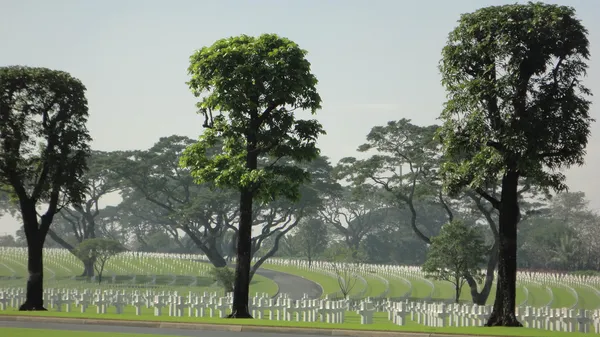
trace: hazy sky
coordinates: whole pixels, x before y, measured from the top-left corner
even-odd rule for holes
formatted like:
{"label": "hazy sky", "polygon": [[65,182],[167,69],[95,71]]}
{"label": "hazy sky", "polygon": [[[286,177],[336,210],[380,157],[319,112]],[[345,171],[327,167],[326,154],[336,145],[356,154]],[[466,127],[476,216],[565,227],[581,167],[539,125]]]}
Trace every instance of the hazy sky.
{"label": "hazy sky", "polygon": [[[322,151],[335,162],[342,157],[354,155],[356,147],[361,144],[372,126],[384,124],[389,120],[408,118],[419,124],[435,124],[445,97],[437,67],[448,32],[455,26],[460,14],[485,6],[512,3],[517,1],[465,0],[408,1],[402,0],[296,0],[196,1],[112,0],[0,0],[0,65],[40,66],[67,71],[86,84],[90,110],[89,129],[94,140],[93,147],[98,150],[147,149],[162,136],[178,134],[195,138],[200,134],[202,120],[195,112],[195,99],[186,86],[188,59],[194,50],[213,43],[216,39],[242,34],[276,33],[292,39],[309,52],[308,58],[319,81],[318,89],[323,99],[323,109],[317,114],[328,134],[318,141]],[[587,166],[568,170],[568,183],[572,190],[584,190],[594,208],[600,210],[600,193],[598,179],[594,172],[600,165],[600,129],[594,124],[588,149]],[[592,57],[586,85],[600,96],[600,61],[595,57],[600,48],[600,26],[596,0],[564,0],[557,3],[573,6],[589,31]],[[4,217],[0,222],[0,232],[14,232],[19,226],[15,220]],[[600,106],[592,105],[592,116],[597,117]]]}

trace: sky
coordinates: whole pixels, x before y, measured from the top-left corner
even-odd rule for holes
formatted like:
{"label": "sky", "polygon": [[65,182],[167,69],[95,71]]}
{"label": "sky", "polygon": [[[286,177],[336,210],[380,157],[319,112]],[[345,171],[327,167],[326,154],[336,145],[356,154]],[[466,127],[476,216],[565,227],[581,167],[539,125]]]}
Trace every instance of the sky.
{"label": "sky", "polygon": [[[455,27],[460,15],[484,7],[525,1],[459,0],[406,1],[402,0],[221,0],[217,1],[189,0],[157,1],[153,0],[0,0],[0,66],[17,65],[45,67],[69,72],[86,85],[90,116],[88,126],[93,139],[92,148],[105,151],[149,148],[161,137],[176,134],[196,138],[202,133],[202,117],[196,114],[195,99],[187,86],[189,57],[195,51],[221,38],[243,34],[275,33],[293,40],[309,53],[307,57],[319,82],[317,88],[323,100],[322,108],[316,116],[328,133],[318,141],[323,153],[335,163],[342,157],[353,156],[372,127],[403,118],[411,119],[415,124],[427,125],[436,123],[445,98],[438,68],[442,48],[450,31]],[[585,192],[592,208],[600,211],[600,186],[595,171],[600,165],[600,128],[594,122],[585,165],[566,171],[570,190]],[[592,56],[585,84],[600,96],[600,59],[596,56],[600,49],[600,21],[597,17],[597,0],[545,1],[572,6],[588,30]],[[0,233],[14,233],[20,226],[16,220],[6,216],[0,219]],[[598,118],[600,100],[592,96],[591,116]]]}

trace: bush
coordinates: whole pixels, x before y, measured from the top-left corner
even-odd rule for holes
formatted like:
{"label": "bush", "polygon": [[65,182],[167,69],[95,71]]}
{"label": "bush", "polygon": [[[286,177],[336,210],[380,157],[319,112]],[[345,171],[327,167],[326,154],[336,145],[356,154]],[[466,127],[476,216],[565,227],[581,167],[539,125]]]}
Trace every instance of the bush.
{"label": "bush", "polygon": [[212,267],[209,273],[213,278],[213,280],[223,287],[225,293],[233,292],[234,286],[235,277],[235,273],[232,268],[224,267]]}

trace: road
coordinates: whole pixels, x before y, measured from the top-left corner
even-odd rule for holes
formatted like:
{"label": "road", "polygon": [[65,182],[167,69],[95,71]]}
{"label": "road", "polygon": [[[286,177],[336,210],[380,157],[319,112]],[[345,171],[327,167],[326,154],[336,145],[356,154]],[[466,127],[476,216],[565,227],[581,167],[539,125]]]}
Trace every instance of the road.
{"label": "road", "polygon": [[295,275],[275,271],[264,269],[258,269],[256,273],[272,280],[279,286],[279,293],[284,293],[289,295],[293,299],[301,299],[305,293],[312,299],[321,297],[322,293],[322,288],[317,283]]}
{"label": "road", "polygon": [[[320,285],[314,282],[298,276],[286,273],[265,269],[259,268],[256,273],[257,274],[273,280],[279,287],[279,293],[284,293],[289,295],[293,299],[302,299],[304,294],[307,294],[310,299],[320,298],[322,294],[322,289]],[[235,264],[230,264],[230,267],[235,268]]]}
{"label": "road", "polygon": [[[94,325],[72,324],[67,324],[40,322],[26,322],[0,321],[0,335],[2,335],[2,328],[25,328],[40,329],[78,331],[85,332],[127,333],[144,334],[163,336],[176,336],[229,337],[258,337],[262,336],[275,337],[289,337],[291,334],[273,333],[234,332],[199,330],[190,330],[162,328],[126,327],[122,327],[110,325]],[[293,333],[296,337],[324,337],[316,335],[302,335]]]}

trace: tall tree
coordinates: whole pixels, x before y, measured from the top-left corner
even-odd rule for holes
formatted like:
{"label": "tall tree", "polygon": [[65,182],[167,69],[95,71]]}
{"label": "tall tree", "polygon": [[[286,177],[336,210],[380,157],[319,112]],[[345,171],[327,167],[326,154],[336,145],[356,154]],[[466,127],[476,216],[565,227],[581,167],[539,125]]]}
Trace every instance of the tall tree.
{"label": "tall tree", "polygon": [[[18,201],[28,248],[28,273],[26,301],[20,306],[20,310],[46,310],[43,306],[43,248],[47,233],[55,215],[65,205],[71,202],[81,202],[86,185],[82,178],[87,168],[86,161],[89,151],[88,143],[91,139],[86,128],[88,113],[84,84],[65,72],[41,68],[11,66],[0,68],[0,184],[10,187]],[[37,210],[43,204],[47,205],[46,211],[39,217]]]}
{"label": "tall tree", "polygon": [[292,239],[297,248],[307,259],[310,267],[314,258],[325,251],[329,242],[329,235],[327,227],[323,221],[317,218],[308,218],[305,223],[300,226],[298,231],[293,235]]}
{"label": "tall tree", "polygon": [[[49,229],[48,234],[53,240],[75,255],[76,246],[85,240],[96,238],[96,225],[99,214],[102,210],[99,204],[102,197],[118,190],[120,185],[118,179],[114,177],[110,170],[111,158],[111,154],[99,151],[92,151],[88,160],[88,171],[83,175],[83,180],[87,187],[84,199],[79,202],[75,202],[61,209],[59,213],[60,219],[66,227],[70,229],[68,233],[75,239],[75,243],[71,243],[52,229]],[[84,270],[81,276],[94,277],[94,262],[90,259],[82,260],[84,266]]]}
{"label": "tall tree", "polygon": [[[441,117],[444,123],[439,133],[447,160],[442,169],[445,185],[452,194],[468,186],[488,200],[499,213],[498,227],[499,253],[497,292],[493,310],[486,325],[491,326],[522,326],[515,316],[517,232],[517,226],[520,216],[518,197],[519,178],[529,178],[542,187],[563,190],[565,177],[556,169],[566,166],[583,164],[591,119],[588,113],[590,102],[584,98],[591,92],[579,82],[587,67],[585,61],[589,56],[587,32],[575,15],[574,9],[570,7],[531,3],[488,7],[461,16],[458,25],[449,35],[447,45],[443,48],[441,65],[442,81],[448,92],[448,99]],[[485,186],[502,180],[500,197],[496,198],[486,192]]]}
{"label": "tall tree", "polygon": [[407,118],[396,121],[390,121],[384,126],[374,126],[367,136],[367,142],[357,148],[360,153],[374,150],[378,152],[367,159],[360,160],[353,157],[342,158],[337,168],[339,177],[343,178],[356,185],[367,183],[378,185],[390,194],[393,205],[399,208],[409,207],[410,213],[410,224],[416,234],[425,242],[429,243],[429,239],[418,226],[418,215],[415,206],[415,200],[424,195],[433,193],[426,185],[421,183],[427,173],[434,164],[438,155],[439,142],[434,141],[435,132],[438,127],[434,125],[425,127],[412,124]]}
{"label": "tall tree", "polygon": [[[190,168],[199,182],[214,182],[216,186],[233,187],[240,191],[240,208],[236,276],[231,318],[251,318],[248,306],[252,244],[251,238],[253,201],[267,202],[281,196],[294,200],[299,198],[299,187],[310,179],[306,171],[296,166],[278,164],[279,159],[286,157],[295,162],[311,161],[320,154],[316,146],[316,138],[325,131],[317,120],[298,120],[293,112],[298,109],[307,110],[314,114],[320,107],[321,99],[316,90],[317,80],[310,70],[310,63],[304,58],[307,52],[288,39],[272,34],[264,34],[256,38],[244,35],[218,40],[212,46],[204,47],[193,54],[190,59],[189,71],[191,78],[188,84],[195,96],[201,98],[198,106],[205,119],[205,130],[198,143],[190,147],[182,159],[182,165]],[[222,152],[215,156],[207,157],[207,150],[216,145],[220,138],[223,142]],[[259,167],[259,156],[274,158],[267,166]],[[219,115],[213,117],[212,111],[219,111]]]}
{"label": "tall tree", "polygon": [[116,165],[111,166],[116,174],[124,180],[124,186],[121,191],[125,208],[130,214],[138,219],[138,224],[159,225],[180,244],[181,232],[189,236],[215,267],[223,267],[227,263],[218,250],[219,239],[227,229],[225,222],[233,220],[235,191],[226,190],[210,191],[207,184],[200,185],[196,184],[188,169],[179,166],[180,157],[186,147],[195,143],[191,138],[173,135],[168,137],[161,137],[150,149],[143,151],[131,151],[122,153]]}
{"label": "tall tree", "polygon": [[388,208],[385,204],[377,188],[369,185],[364,184],[357,186],[349,186],[337,191],[330,191],[324,195],[325,199],[318,211],[319,217],[324,223],[332,227],[341,236],[348,247],[350,252],[357,252],[363,240],[368,234],[373,232],[384,223],[380,220],[385,219],[388,212]]}

